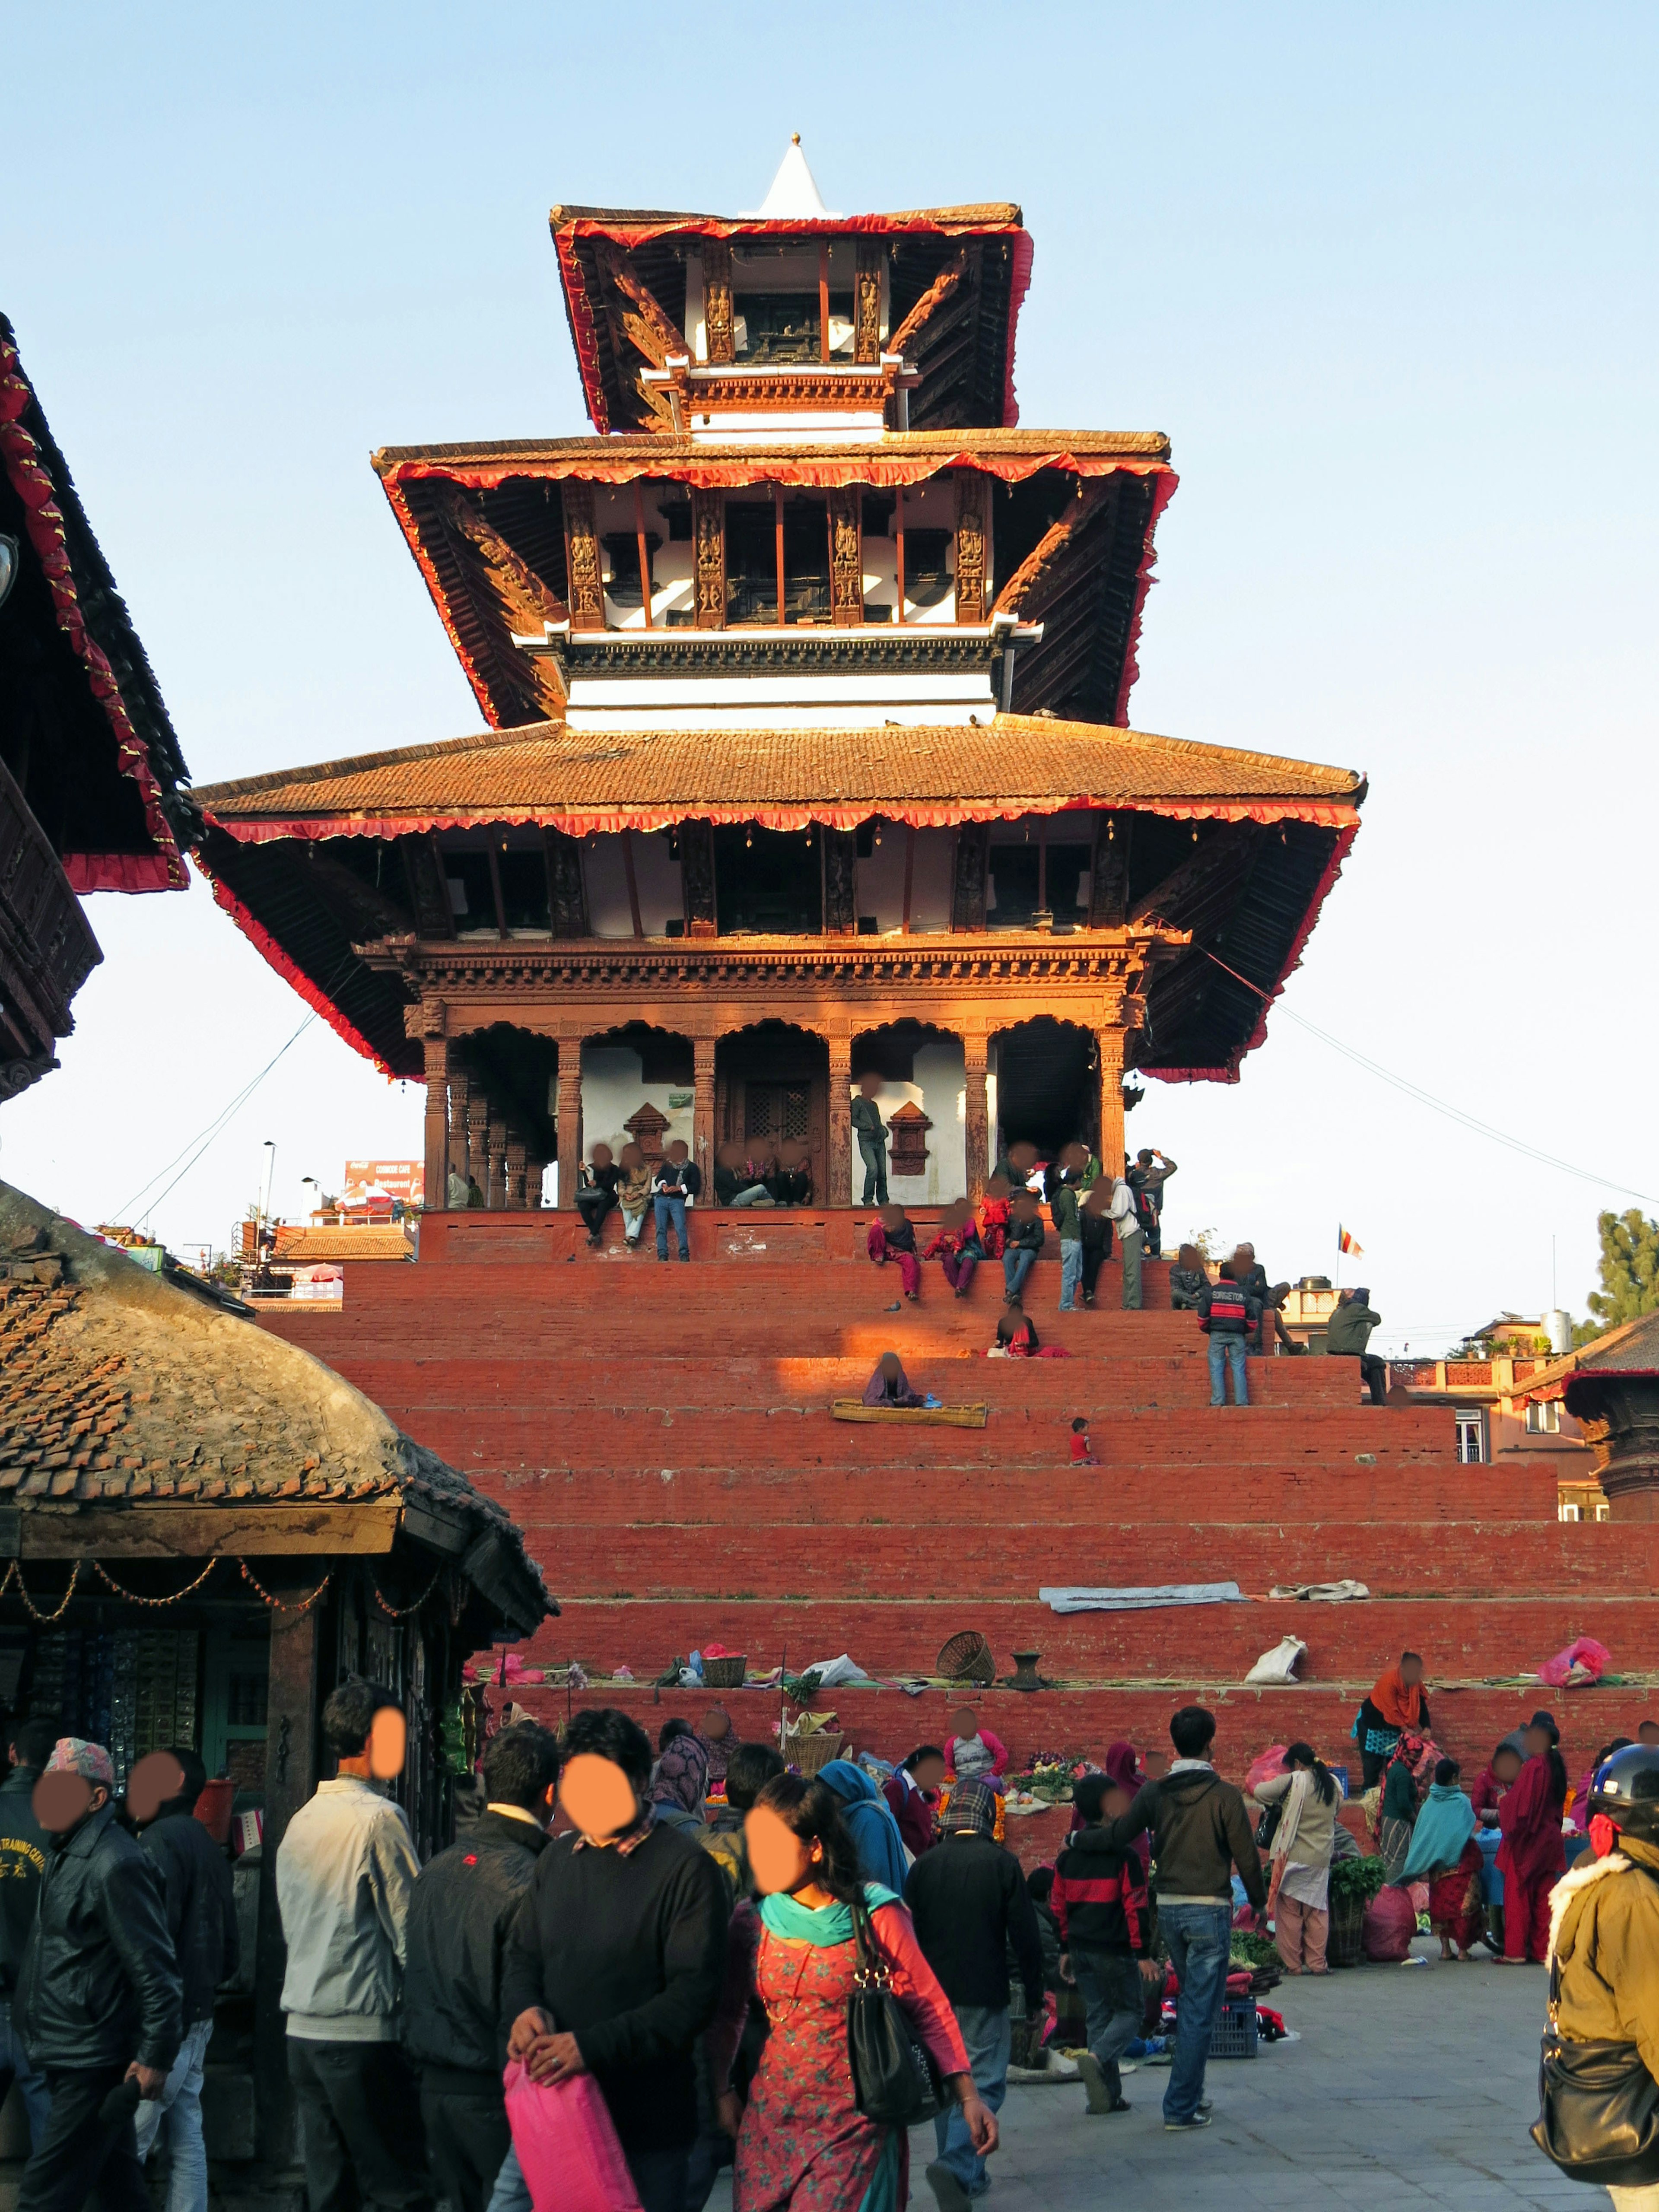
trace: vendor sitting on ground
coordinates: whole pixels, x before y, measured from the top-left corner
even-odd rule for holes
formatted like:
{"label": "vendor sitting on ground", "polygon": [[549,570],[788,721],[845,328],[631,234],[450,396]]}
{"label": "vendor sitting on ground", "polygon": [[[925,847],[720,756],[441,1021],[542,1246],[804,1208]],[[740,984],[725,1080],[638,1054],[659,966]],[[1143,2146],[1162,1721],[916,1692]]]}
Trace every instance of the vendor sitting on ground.
{"label": "vendor sitting on ground", "polygon": [[881,1355],[863,1394],[862,1402],[866,1407],[915,1408],[927,1404],[925,1395],[915,1392],[908,1383],[902,1362],[896,1352],[889,1351]]}
{"label": "vendor sitting on ground", "polygon": [[1000,1738],[981,1723],[972,1707],[963,1706],[951,1716],[956,1734],[947,1748],[948,1772],[956,1781],[984,1778],[1000,1787],[1000,1778],[1007,1768],[1009,1753]]}
{"label": "vendor sitting on ground", "polygon": [[901,1206],[890,1202],[880,1206],[877,1218],[870,1225],[866,1243],[869,1258],[878,1266],[892,1260],[897,1266],[905,1297],[912,1303],[919,1301],[920,1268],[915,1230]]}

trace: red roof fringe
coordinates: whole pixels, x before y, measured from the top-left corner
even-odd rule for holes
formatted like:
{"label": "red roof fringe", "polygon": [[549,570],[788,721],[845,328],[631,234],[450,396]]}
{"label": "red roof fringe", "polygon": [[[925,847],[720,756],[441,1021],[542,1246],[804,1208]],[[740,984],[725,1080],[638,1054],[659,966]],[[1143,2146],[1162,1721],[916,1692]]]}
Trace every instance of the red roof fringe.
{"label": "red roof fringe", "polygon": [[24,508],[27,531],[49,585],[59,626],[87,671],[89,688],[100,702],[114,732],[119,771],[137,783],[147,823],[156,848],[156,872],[147,880],[127,880],[129,855],[65,854],[63,864],[77,894],[102,890],[138,890],[184,889],[188,875],[164,811],[144,743],[131,722],[108,659],[87,629],[69,559],[64,521],[50,476],[40,459],[38,447],[20,420],[33,397],[15,346],[0,339],[0,450],[9,481]]}
{"label": "red roof fringe", "polygon": [[[1149,1066],[1139,1072],[1164,1082],[1238,1082],[1241,1059],[1265,1041],[1268,1011],[1297,968],[1324,902],[1334,884],[1358,830],[1358,811],[1346,807],[1303,811],[1299,817],[1334,821],[1346,817],[1278,979],[1270,991],[1263,993],[1260,1016],[1252,1034],[1222,1067],[1171,1069]],[[1171,807],[1153,811],[1176,812],[1181,810]]]}
{"label": "red roof fringe", "polygon": [[1171,492],[1176,481],[1168,460],[1146,455],[1073,453],[1062,445],[1047,452],[993,455],[966,449],[878,458],[867,447],[850,451],[847,459],[798,459],[781,447],[753,455],[709,457],[696,448],[664,437],[662,452],[637,451],[628,459],[609,459],[602,444],[556,457],[514,455],[495,464],[408,460],[391,465],[383,477],[389,493],[394,484],[431,479],[487,491],[514,477],[559,480],[568,477],[619,485],[639,480],[679,482],[699,489],[738,488],[775,481],[824,488],[859,483],[878,488],[908,487],[948,470],[972,469],[1012,484],[1046,470],[1060,469],[1089,478],[1123,472],[1169,477]]}
{"label": "red roof fringe", "polygon": [[[1151,813],[1176,819],[1253,820],[1265,824],[1295,820],[1340,830],[1339,859],[1358,826],[1358,809],[1342,803],[1266,799],[1249,801],[1073,797],[944,804],[940,805],[756,807],[712,806],[705,803],[568,812],[547,808],[495,806],[426,815],[343,814],[253,821],[206,810],[206,820],[243,844],[289,840],[319,841],[350,835],[385,838],[497,823],[550,826],[574,836],[635,830],[645,833],[668,829],[686,819],[708,820],[719,824],[746,823],[783,831],[803,830],[815,824],[847,830],[877,817],[920,828],[936,828],[1091,809]],[[1294,963],[1336,872],[1334,860],[1322,878],[1309,918],[1297,940],[1291,964]]]}
{"label": "red roof fringe", "polygon": [[198,864],[210,884],[215,902],[228,915],[268,963],[328,1024],[346,1042],[389,1079],[400,1079],[368,1040],[348,1021],[340,1010],[292,959],[278,942],[256,920],[224,883],[216,878],[198,854]]}
{"label": "red roof fringe", "polygon": [[398,486],[387,478],[383,488],[422,574],[446,632],[489,728],[500,728],[501,722],[486,684],[481,677],[452,617],[447,596],[423,543],[406,498]]}

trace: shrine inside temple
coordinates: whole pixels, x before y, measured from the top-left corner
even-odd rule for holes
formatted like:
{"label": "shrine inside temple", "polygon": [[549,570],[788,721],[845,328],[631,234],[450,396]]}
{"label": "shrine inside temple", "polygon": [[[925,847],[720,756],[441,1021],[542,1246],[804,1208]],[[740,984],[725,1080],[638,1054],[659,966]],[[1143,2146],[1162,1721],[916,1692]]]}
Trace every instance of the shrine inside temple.
{"label": "shrine inside temple", "polygon": [[550,222],[593,435],[382,450],[374,465],[489,726],[477,734],[205,787],[201,857],[220,902],[343,1037],[390,1073],[426,1083],[426,1207],[445,1207],[453,1170],[499,1210],[570,1203],[573,1164],[595,1143],[688,1141],[705,1175],[721,1141],[804,1143],[817,1204],[852,1202],[851,1094],[860,1074],[878,1074],[899,1200],[975,1194],[1007,1142],[1086,1140],[1110,1164],[1122,1158],[1126,1077],[1234,1080],[1355,836],[1364,783],[1352,771],[1134,732],[1127,719],[1158,519],[1176,483],[1164,435],[1018,428],[1012,358],[1032,250],[1017,206],[990,204],[846,217],[824,210],[797,146],[756,217],[557,207]]}

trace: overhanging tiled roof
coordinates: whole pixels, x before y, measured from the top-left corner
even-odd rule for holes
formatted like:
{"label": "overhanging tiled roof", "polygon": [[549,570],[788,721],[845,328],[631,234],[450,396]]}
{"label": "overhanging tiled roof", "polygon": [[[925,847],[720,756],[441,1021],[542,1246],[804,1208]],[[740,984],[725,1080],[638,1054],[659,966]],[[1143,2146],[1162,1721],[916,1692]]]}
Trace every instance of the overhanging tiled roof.
{"label": "overhanging tiled roof", "polygon": [[554,1605],[511,1517],[435,1455],[401,1433],[380,1409],[312,1356],[166,1282],[13,1188],[0,1182],[0,1495],[9,1505],[55,1510],[158,1503],[341,1506],[386,1498],[462,1521],[471,1539],[494,1534],[507,1565],[493,1591],[516,1629],[530,1631]]}
{"label": "overhanging tiled roof", "polygon": [[1075,806],[1118,805],[1184,817],[1349,821],[1364,795],[1364,779],[1349,770],[1098,725],[1011,714],[983,726],[596,733],[553,723],[343,760],[202,788],[197,795],[210,820],[240,842],[389,834],[490,822],[539,822],[580,834],[595,828],[661,828],[682,818],[765,819],[781,828],[816,820],[847,828],[874,814],[927,823],[1005,818]]}

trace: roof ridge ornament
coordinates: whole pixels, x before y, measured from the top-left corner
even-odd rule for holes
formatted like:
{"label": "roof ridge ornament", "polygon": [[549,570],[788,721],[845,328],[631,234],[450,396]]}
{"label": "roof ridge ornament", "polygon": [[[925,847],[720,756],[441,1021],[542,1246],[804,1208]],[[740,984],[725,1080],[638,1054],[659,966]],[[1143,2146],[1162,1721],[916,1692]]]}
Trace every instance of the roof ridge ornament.
{"label": "roof ridge ornament", "polygon": [[791,142],[760,209],[744,211],[744,219],[817,221],[842,220],[840,211],[828,210],[801,149],[799,133],[792,134]]}

